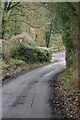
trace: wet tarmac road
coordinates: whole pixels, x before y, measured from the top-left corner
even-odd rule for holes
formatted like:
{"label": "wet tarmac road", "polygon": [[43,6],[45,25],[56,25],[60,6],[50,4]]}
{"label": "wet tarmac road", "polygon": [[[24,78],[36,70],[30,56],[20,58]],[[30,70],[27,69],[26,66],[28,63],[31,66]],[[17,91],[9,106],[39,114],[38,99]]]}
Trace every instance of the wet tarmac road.
{"label": "wet tarmac road", "polygon": [[[2,89],[2,117],[5,118],[51,118],[52,109],[49,103],[50,87],[48,83],[52,78],[59,73],[64,69],[65,69],[65,54],[63,53],[56,53],[58,54],[53,54],[53,56],[52,63],[43,67],[38,68],[31,71],[27,73],[16,78],[10,82],[4,85]],[[55,63],[53,62],[56,61]]]}

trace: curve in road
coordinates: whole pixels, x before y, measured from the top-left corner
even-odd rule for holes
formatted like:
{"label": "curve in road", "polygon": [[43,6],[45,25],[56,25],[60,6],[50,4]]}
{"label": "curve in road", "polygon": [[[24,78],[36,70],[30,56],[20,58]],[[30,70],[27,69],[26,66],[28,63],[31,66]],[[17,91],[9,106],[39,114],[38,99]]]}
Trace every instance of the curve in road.
{"label": "curve in road", "polygon": [[[27,73],[16,78],[10,82],[4,85],[2,89],[2,117],[5,118],[51,118],[51,115],[52,109],[48,101],[49,101],[50,90],[50,86],[49,86],[48,82],[64,69],[65,69],[66,65],[65,64],[65,54],[63,53],[57,53],[59,54],[54,54],[52,59],[53,63],[50,64],[46,66],[39,68],[33,70]],[[55,62],[53,61],[58,61],[54,63]]]}

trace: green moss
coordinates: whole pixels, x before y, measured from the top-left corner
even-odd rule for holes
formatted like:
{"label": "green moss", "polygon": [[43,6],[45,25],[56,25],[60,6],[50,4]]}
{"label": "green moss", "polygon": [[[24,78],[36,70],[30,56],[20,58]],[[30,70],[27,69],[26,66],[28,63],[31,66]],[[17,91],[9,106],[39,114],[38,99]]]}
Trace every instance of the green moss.
{"label": "green moss", "polygon": [[61,75],[62,81],[63,79],[64,84],[69,85],[71,81],[70,76],[69,77],[66,71],[63,71]]}

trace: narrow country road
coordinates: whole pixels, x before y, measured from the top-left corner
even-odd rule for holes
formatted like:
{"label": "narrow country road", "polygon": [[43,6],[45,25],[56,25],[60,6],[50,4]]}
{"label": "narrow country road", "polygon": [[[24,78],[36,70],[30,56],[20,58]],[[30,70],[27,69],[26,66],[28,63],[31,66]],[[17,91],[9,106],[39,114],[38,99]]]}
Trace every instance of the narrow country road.
{"label": "narrow country road", "polygon": [[[3,86],[2,91],[2,117],[5,118],[51,118],[51,115],[52,109],[49,103],[50,87],[48,83],[52,78],[54,83],[54,76],[61,72],[66,66],[65,63],[65,53],[56,53],[58,54],[53,54],[52,63],[43,67],[42,67],[32,70],[25,74],[17,77],[18,78],[14,78],[11,82],[9,82]],[[57,116],[58,118],[58,113]]]}

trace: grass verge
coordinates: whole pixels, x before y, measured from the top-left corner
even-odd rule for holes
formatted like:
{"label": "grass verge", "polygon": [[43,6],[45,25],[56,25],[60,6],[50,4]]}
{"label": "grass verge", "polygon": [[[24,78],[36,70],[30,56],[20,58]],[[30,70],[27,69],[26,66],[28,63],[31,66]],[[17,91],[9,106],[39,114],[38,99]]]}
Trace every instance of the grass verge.
{"label": "grass verge", "polygon": [[78,80],[77,76],[78,78],[78,73],[77,69],[73,69],[73,67],[71,67],[63,71],[60,75],[58,79],[60,88],[59,89],[61,93],[62,91],[64,98],[64,103],[66,111],[67,114],[69,118],[78,118],[79,116],[79,92],[78,83],[77,78]]}
{"label": "grass verge", "polygon": [[39,63],[40,62],[32,64],[28,64],[24,61],[23,60],[15,59],[11,58],[9,62],[7,64],[3,59],[2,62],[2,81],[4,81],[9,78],[12,77],[16,76],[16,75],[20,74],[20,72],[24,71],[28,71],[41,66],[44,65],[48,64],[48,62],[46,63],[47,62]]}

